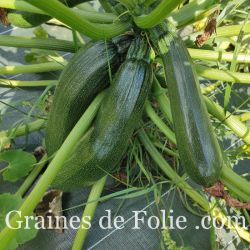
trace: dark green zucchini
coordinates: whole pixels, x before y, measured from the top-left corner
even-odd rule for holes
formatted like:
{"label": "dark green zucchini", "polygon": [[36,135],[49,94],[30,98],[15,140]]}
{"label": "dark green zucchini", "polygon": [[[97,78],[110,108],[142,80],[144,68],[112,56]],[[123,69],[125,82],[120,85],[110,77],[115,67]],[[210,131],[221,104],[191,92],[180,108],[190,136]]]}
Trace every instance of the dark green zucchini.
{"label": "dark green zucchini", "polygon": [[120,64],[121,58],[128,48],[131,41],[131,36],[124,36],[126,35],[114,38],[110,41],[100,41],[93,43],[95,44],[90,43],[85,47],[79,50],[75,56],[70,61],[61,74],[58,85],[56,89],[50,114],[49,115],[46,131],[45,140],[47,152],[50,157],[53,154],[58,150],[65,139],[74,126],[96,95],[109,84],[109,70],[114,71],[117,69]]}
{"label": "dark green zucchini", "polygon": [[196,183],[206,187],[213,185],[220,177],[220,172],[223,165],[223,154],[220,147],[211,124],[206,107],[203,101],[199,84],[192,62],[187,50],[180,37],[168,34],[167,39],[162,37],[161,41],[157,44],[159,50],[162,56],[168,88],[168,90],[171,106],[178,149],[181,161],[187,173]]}
{"label": "dark green zucchini", "polygon": [[[50,16],[41,14],[31,13],[23,11],[15,10],[9,10],[8,13],[7,18],[10,23],[14,26],[22,28],[30,28],[38,26],[50,20],[51,18]],[[59,0],[67,6],[69,7],[73,7],[84,2],[90,1],[88,0]]]}
{"label": "dark green zucchini", "polygon": [[99,179],[108,173],[111,173],[121,160],[125,152],[133,132],[138,125],[146,99],[150,90],[152,81],[152,71],[149,52],[151,50],[144,39],[138,38],[132,44],[128,52],[126,60],[121,66],[116,74],[113,82],[105,97],[101,107],[94,122],[93,127],[83,138],[78,144],[69,160],[67,160],[55,180],[52,186],[65,190],[71,190],[92,184]]}

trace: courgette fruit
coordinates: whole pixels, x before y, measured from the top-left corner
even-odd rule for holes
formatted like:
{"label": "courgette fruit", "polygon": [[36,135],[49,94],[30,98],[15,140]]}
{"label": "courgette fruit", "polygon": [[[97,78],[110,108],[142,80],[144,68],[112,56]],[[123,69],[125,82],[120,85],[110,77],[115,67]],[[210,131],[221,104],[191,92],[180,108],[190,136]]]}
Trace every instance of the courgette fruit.
{"label": "courgette fruit", "polygon": [[65,68],[62,73],[55,91],[52,107],[48,119],[45,137],[45,142],[48,155],[50,156],[58,150],[65,139],[74,126],[96,95],[109,84],[109,73],[116,70],[120,64],[124,53],[126,52],[131,42],[132,36],[124,35],[114,38],[110,41],[100,41],[93,43],[95,44],[90,43],[78,51]]}
{"label": "courgette fruit", "polygon": [[152,81],[152,69],[150,61],[150,49],[147,43],[144,39],[139,38],[132,42],[125,61],[121,66],[116,74],[113,82],[104,99],[101,107],[94,122],[92,129],[86,134],[73,151],[72,156],[66,162],[54,181],[53,186],[67,191],[82,187],[93,183],[108,173],[111,173],[123,157],[134,130],[138,125],[146,99],[150,90]]}
{"label": "courgette fruit", "polygon": [[[17,10],[9,10],[8,13],[7,18],[10,23],[14,26],[22,28],[30,28],[38,26],[50,20],[51,18],[50,16],[41,14],[33,13]],[[73,7],[77,5],[89,1],[87,0],[59,0],[67,6],[69,7]]]}
{"label": "courgette fruit", "polygon": [[187,50],[180,37],[169,34],[165,38],[161,38],[158,44],[158,48],[162,57],[168,86],[168,90],[170,101],[171,109],[173,116],[174,125],[180,159],[187,173],[196,183],[206,187],[212,186],[220,178],[220,174],[223,164],[223,154],[212,127],[207,110],[203,101],[199,84],[193,64]]}

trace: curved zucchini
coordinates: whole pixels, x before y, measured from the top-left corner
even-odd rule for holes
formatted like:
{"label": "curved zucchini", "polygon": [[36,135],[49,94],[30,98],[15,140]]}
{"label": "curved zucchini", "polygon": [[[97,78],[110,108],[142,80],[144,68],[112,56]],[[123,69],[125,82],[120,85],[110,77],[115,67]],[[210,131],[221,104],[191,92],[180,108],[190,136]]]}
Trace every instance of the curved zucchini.
{"label": "curved zucchini", "polygon": [[109,70],[113,71],[117,69],[121,61],[122,54],[126,52],[130,44],[131,36],[120,36],[110,41],[98,41],[93,44],[89,43],[86,47],[80,49],[64,69],[60,77],[58,85],[56,89],[50,114],[49,115],[46,131],[45,140],[47,152],[50,157],[53,154],[58,150],[65,139],[74,126],[96,95],[103,89],[108,86],[109,80]]}
{"label": "curved zucchini", "polygon": [[221,149],[214,132],[208,114],[206,107],[203,101],[197,76],[190,57],[186,48],[181,39],[181,38],[173,36],[172,40],[169,45],[169,49],[167,54],[164,59],[168,89],[176,136],[178,149],[181,161],[182,162],[187,173],[196,183],[206,187],[212,186],[220,177],[220,172],[223,165],[223,155]]}
{"label": "curved zucchini", "polygon": [[146,42],[138,37],[132,44],[128,52],[126,60],[121,66],[115,76],[114,81],[105,97],[102,105],[98,113],[92,129],[84,136],[75,149],[70,159],[65,163],[53,184],[56,187],[65,190],[71,190],[92,184],[99,179],[108,173],[112,172],[122,158],[125,152],[134,130],[138,125],[145,102],[151,87],[152,79],[152,71],[149,53],[150,49]]}
{"label": "curved zucchini", "polygon": [[[38,26],[50,20],[51,18],[50,16],[41,14],[27,12],[23,11],[15,10],[9,10],[8,13],[7,18],[10,23],[14,26],[22,28],[30,28]],[[67,6],[69,7],[73,7],[84,2],[86,2],[89,0],[59,0]]]}

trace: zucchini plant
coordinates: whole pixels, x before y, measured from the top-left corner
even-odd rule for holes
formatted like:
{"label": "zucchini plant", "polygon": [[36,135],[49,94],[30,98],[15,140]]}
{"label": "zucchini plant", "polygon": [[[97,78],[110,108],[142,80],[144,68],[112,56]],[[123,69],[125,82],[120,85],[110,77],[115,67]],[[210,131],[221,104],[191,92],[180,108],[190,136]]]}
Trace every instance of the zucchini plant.
{"label": "zucchini plant", "polygon": [[[34,170],[26,169],[25,174],[30,173],[17,193],[22,196],[38,175],[46,160],[48,165],[33,189],[24,200],[19,200],[17,205],[22,214],[21,220],[32,213],[48,188],[58,188],[64,191],[70,191],[93,185],[84,216],[88,215],[92,218],[108,176],[128,186],[126,191],[119,191],[127,198],[150,192],[163,183],[170,182],[184,193],[204,211],[233,231],[246,241],[250,242],[250,233],[236,223],[230,223],[222,206],[230,206],[243,214],[249,219],[246,209],[250,207],[250,183],[244,176],[237,174],[232,166],[240,157],[249,158],[250,133],[248,125],[245,121],[249,119],[249,110],[244,110],[244,114],[238,113],[242,106],[249,108],[246,101],[236,110],[228,110],[231,90],[235,84],[250,84],[249,70],[246,66],[250,61],[250,53],[243,43],[250,32],[247,8],[242,1],[196,0],[192,1],[124,0],[100,0],[103,12],[98,12],[88,5],[86,10],[85,0],[62,1],[56,0],[0,0],[0,8],[8,9],[2,19],[7,17],[13,25],[25,28],[37,26],[55,18],[72,31],[73,42],[52,38],[39,38],[17,37],[10,35],[0,35],[0,45],[5,46],[68,52],[75,53],[72,59],[17,66],[0,66],[0,73],[7,74],[49,72],[55,70],[62,71],[59,80],[26,81],[0,80],[0,85],[27,87],[56,85],[51,109],[44,119],[38,119],[26,125],[30,132],[45,128],[45,145],[47,154]],[[230,162],[229,155],[222,145],[220,129],[224,133],[231,133],[245,143],[240,149],[245,152]],[[21,125],[13,134],[13,129],[0,131],[1,150],[8,155],[8,146],[15,137],[24,135],[28,131]],[[5,226],[0,233],[0,249],[10,248],[17,231]],[[82,249],[87,231],[79,229],[72,249]],[[216,95],[217,91],[225,93],[224,107],[211,98],[210,94]],[[125,181],[113,173],[122,171],[126,164],[127,173]],[[199,31],[186,35],[180,35],[190,25]],[[224,82],[234,83],[225,91],[220,89]],[[214,80],[209,86],[203,87],[204,78]],[[82,43],[82,34],[92,40],[86,44]],[[17,216],[12,216],[11,225],[17,225]],[[216,197],[217,205],[211,202]]]}

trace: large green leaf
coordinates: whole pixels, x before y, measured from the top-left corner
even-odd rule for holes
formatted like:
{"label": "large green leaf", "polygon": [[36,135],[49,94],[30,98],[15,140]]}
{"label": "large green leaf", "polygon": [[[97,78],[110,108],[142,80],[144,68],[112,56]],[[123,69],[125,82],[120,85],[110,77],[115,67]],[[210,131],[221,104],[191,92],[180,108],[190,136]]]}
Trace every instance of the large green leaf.
{"label": "large green leaf", "polygon": [[[6,216],[10,211],[17,210],[21,205],[23,201],[21,197],[21,196],[8,193],[5,193],[0,195],[0,230],[2,230],[6,225]],[[16,237],[11,240],[6,250],[10,250],[15,249],[19,246],[17,245],[23,244],[27,241],[31,240],[32,239],[36,237],[38,230],[34,228],[35,221],[31,219],[29,225],[30,229],[24,229],[23,226],[19,229],[18,230],[16,234]]]}
{"label": "large green leaf", "polygon": [[4,180],[12,182],[15,182],[22,177],[27,175],[31,170],[36,162],[36,158],[31,154],[27,152],[25,152],[21,150],[9,150],[11,151],[6,151],[1,153],[0,156],[0,161],[4,161],[8,163],[7,167],[3,169],[3,176]]}

